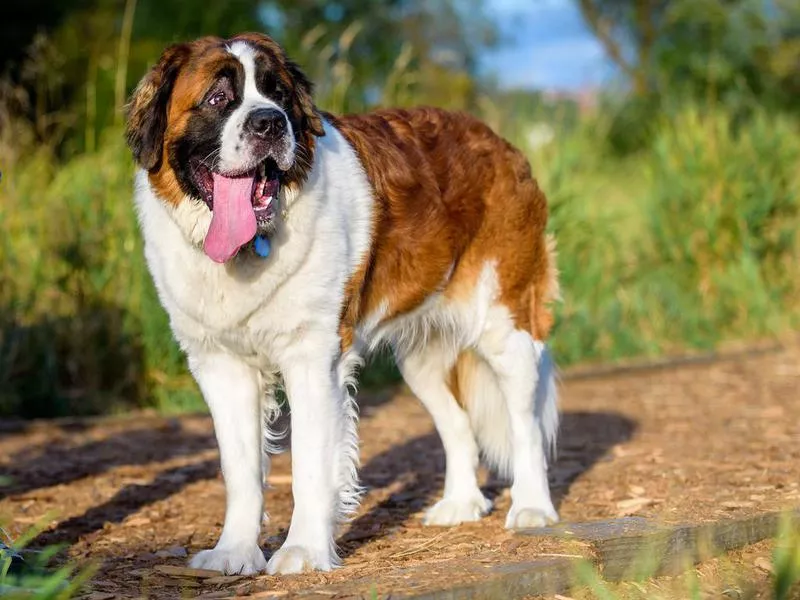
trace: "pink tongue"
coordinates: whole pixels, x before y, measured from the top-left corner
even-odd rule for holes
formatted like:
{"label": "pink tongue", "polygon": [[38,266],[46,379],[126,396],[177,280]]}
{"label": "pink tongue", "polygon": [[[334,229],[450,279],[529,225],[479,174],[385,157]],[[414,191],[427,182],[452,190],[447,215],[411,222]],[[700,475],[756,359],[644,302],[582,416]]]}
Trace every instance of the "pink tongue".
{"label": "pink tongue", "polygon": [[227,262],[236,254],[239,248],[251,240],[256,235],[257,223],[251,200],[255,175],[231,178],[213,173],[213,207],[211,224],[204,242],[205,253],[213,260],[219,263]]}

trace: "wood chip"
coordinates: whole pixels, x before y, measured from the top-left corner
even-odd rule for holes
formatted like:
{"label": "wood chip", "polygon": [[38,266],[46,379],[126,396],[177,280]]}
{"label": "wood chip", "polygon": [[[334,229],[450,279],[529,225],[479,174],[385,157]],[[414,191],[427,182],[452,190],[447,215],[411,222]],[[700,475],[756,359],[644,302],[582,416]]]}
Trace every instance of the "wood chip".
{"label": "wood chip", "polygon": [[209,585],[223,585],[230,584],[234,583],[243,579],[243,576],[239,575],[233,575],[229,576],[222,576],[212,577],[204,579],[204,584]]}
{"label": "wood chip", "polygon": [[725,501],[721,503],[722,507],[726,509],[731,510],[742,508],[748,508],[754,506],[754,502],[746,501]]}
{"label": "wood chip", "polygon": [[171,565],[154,565],[154,570],[160,573],[177,577],[195,578],[202,579],[207,579],[220,576],[222,572],[204,569],[196,569],[188,567],[184,567]]}
{"label": "wood chip", "polygon": [[654,499],[643,497],[636,497],[623,500],[616,503],[617,511],[617,515],[620,517],[632,515],[644,508],[654,503]]}
{"label": "wood chip", "polygon": [[195,597],[195,600],[215,600],[223,598],[232,598],[232,592],[228,591],[215,591],[211,592],[205,593]]}
{"label": "wood chip", "polygon": [[645,490],[642,486],[632,485],[628,487],[630,492],[633,496],[643,496],[645,492]]}
{"label": "wood chip", "polygon": [[762,570],[766,572],[773,573],[773,566],[771,562],[768,558],[764,557],[759,557],[755,559],[754,564],[757,568]]}
{"label": "wood chip", "polygon": [[181,546],[174,546],[161,550],[155,553],[155,556],[159,558],[184,558],[188,556],[188,554],[185,548]]}

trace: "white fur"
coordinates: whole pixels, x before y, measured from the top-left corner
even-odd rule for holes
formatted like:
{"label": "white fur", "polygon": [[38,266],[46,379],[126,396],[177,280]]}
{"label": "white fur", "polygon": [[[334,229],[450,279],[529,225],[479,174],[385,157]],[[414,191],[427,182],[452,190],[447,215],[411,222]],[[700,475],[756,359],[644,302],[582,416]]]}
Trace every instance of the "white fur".
{"label": "white fur", "polygon": [[290,167],[294,159],[296,145],[291,124],[284,110],[275,102],[261,94],[256,85],[255,53],[252,47],[243,41],[233,42],[228,49],[243,65],[245,76],[242,101],[228,119],[223,129],[219,157],[219,169],[223,172],[241,172],[251,170],[262,160],[264,156],[256,156],[251,151],[251,147],[246,141],[244,126],[247,116],[253,111],[259,108],[272,108],[280,111],[286,120],[287,131],[273,157],[281,169],[286,170]]}
{"label": "white fur", "polygon": [[[556,522],[558,518],[550,498],[547,476],[546,451],[554,447],[558,424],[557,398],[553,367],[543,343],[533,340],[529,333],[515,328],[508,310],[498,302],[498,283],[494,264],[487,261],[470,298],[459,301],[447,300],[441,295],[433,295],[415,311],[369,331],[370,347],[384,340],[392,345],[403,377],[430,412],[444,445],[447,465],[443,498],[427,512],[424,521],[431,525],[449,525],[475,520],[490,510],[491,504],[478,489],[476,474],[479,450],[501,474],[512,475],[512,506],[505,524],[509,528],[532,527]],[[460,387],[465,407],[461,408],[448,386],[448,376],[461,353],[472,353],[474,365]],[[378,316],[373,315],[364,322],[370,325]]]}
{"label": "white fur", "polygon": [[[495,265],[487,261],[470,297],[456,301],[437,291],[413,312],[386,323],[386,301],[359,325],[354,349],[340,355],[339,324],[346,283],[369,252],[373,210],[372,190],[355,152],[336,129],[325,122],[325,136],[318,139],[312,169],[302,189],[282,188],[283,221],[273,234],[270,257],[237,256],[226,264],[213,263],[201,249],[212,215],[203,203],[186,197],[176,208],[157,197],[144,170],[137,173],[135,195],[148,264],[172,327],[211,410],[218,439],[227,495],[225,523],[217,547],[194,556],[191,565],[234,573],[293,573],[310,569],[328,570],[337,563],[334,540],[337,525],[357,508],[360,492],[357,482],[358,450],[353,372],[361,363],[360,352],[387,342],[393,348],[407,382],[429,410],[445,446],[447,469],[444,496],[426,515],[428,525],[451,525],[479,518],[492,508],[477,486],[476,470],[480,451],[495,465],[513,474],[512,507],[507,520],[508,527],[534,526],[557,520],[547,488],[545,449],[553,444],[558,423],[554,380],[540,357],[544,347],[514,326],[507,310],[499,301]],[[266,562],[258,545],[263,509],[262,484],[269,465],[261,449],[272,450],[279,435],[269,429],[278,412],[273,395],[278,373],[282,374],[291,410],[294,511],[285,544]],[[462,352],[474,353],[482,365],[468,382],[462,409],[446,383],[448,374]],[[256,94],[252,53],[246,45],[234,44],[230,50],[242,60],[247,78],[245,102],[269,102]],[[235,144],[241,118],[235,113],[223,134],[222,146]],[[249,157],[229,152],[226,165],[238,170]]]}
{"label": "white fur", "polygon": [[295,511],[285,547],[271,558],[269,572],[293,572],[306,568],[329,569],[336,563],[333,540],[335,522],[357,506],[359,490],[356,479],[357,443],[354,405],[348,384],[358,356],[337,358],[339,349],[338,327],[345,283],[358,267],[368,249],[372,205],[371,190],[354,151],[335,129],[326,124],[326,136],[319,138],[314,167],[301,193],[283,195],[286,219],[273,238],[273,251],[268,259],[236,259],[225,265],[214,264],[200,249],[210,221],[209,211],[199,202],[186,198],[175,210],[156,196],[144,171],[136,176],[136,201],[145,243],[145,254],[161,300],[169,314],[173,330],[203,390],[217,427],[229,502],[223,532],[216,549],[196,556],[193,563],[232,572],[260,569],[254,550],[261,520],[262,499],[251,491],[262,484],[260,461],[234,432],[260,422],[257,399],[238,382],[239,374],[250,368],[261,385],[258,394],[264,400],[277,371],[283,374],[292,412]]}

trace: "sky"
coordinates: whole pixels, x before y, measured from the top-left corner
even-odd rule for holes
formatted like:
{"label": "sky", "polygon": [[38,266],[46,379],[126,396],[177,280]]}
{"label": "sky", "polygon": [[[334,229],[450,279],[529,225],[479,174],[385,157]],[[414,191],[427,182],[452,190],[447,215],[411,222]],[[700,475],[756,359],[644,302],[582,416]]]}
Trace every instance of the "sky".
{"label": "sky", "polygon": [[602,48],[583,23],[576,0],[487,0],[489,9],[499,24],[503,45],[482,57],[482,68],[497,75],[502,87],[540,88],[566,90],[575,90],[587,86],[595,86],[609,79],[612,70]]}

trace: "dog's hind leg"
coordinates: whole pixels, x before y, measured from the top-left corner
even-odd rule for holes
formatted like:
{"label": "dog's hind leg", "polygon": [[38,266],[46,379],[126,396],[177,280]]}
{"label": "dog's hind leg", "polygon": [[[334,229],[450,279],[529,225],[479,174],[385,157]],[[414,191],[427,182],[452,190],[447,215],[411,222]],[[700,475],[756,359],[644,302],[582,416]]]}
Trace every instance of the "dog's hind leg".
{"label": "dog's hind leg", "polygon": [[528,331],[508,328],[505,323],[495,323],[479,344],[479,351],[494,372],[499,386],[503,394],[508,415],[508,426],[510,462],[513,479],[511,490],[512,504],[506,520],[506,528],[538,527],[557,522],[559,518],[551,501],[547,475],[547,452],[554,444],[558,422],[554,374],[545,345],[535,340]]}
{"label": "dog's hind leg", "polygon": [[443,443],[446,457],[445,485],[443,498],[427,511],[423,521],[427,525],[449,526],[468,521],[476,521],[491,509],[491,502],[485,498],[478,486],[476,472],[479,462],[479,451],[467,414],[459,404],[448,384],[448,377],[455,362],[457,350],[447,349],[440,338],[432,336],[429,340],[406,353],[398,354],[398,365],[406,382],[430,413]]}

